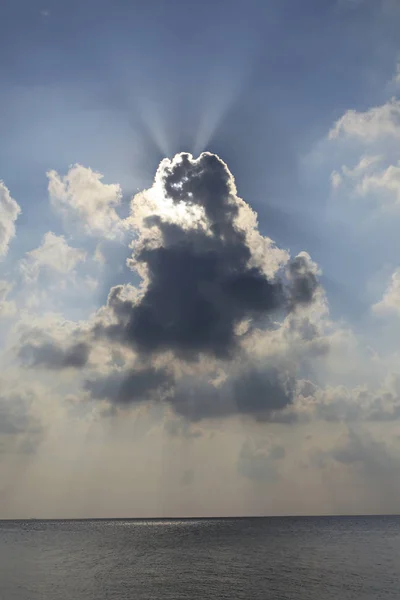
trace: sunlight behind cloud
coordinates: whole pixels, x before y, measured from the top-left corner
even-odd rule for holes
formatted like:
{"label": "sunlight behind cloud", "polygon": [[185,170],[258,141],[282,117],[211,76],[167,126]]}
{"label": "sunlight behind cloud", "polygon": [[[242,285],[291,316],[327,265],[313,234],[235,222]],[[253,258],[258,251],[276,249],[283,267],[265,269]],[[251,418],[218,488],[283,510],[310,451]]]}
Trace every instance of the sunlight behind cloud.
{"label": "sunlight behind cloud", "polygon": [[[400,417],[400,376],[398,342],[400,327],[400,239],[398,235],[400,196],[400,101],[398,97],[399,18],[382,10],[397,0],[345,0],[297,2],[274,0],[203,2],[82,2],[34,6],[34,0],[24,20],[13,6],[0,41],[6,61],[0,96],[0,288],[0,516],[127,516],[338,511],[393,507],[400,494],[371,503],[368,494],[380,480],[373,471],[361,492],[351,476],[366,470],[363,452],[369,445],[381,458],[395,454]],[[361,440],[343,436],[351,428]]]}

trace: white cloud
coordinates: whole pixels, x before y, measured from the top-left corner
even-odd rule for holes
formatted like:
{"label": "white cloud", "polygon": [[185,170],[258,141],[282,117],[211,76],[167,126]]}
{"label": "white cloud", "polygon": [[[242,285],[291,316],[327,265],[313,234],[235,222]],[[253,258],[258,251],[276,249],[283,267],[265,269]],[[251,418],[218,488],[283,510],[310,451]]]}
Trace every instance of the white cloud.
{"label": "white cloud", "polygon": [[298,381],[296,401],[290,409],[292,415],[296,415],[301,422],[314,419],[332,423],[339,422],[353,423],[360,422],[379,422],[398,421],[400,416],[399,376],[391,373],[378,388],[373,389],[365,384],[350,388],[343,385],[319,387],[307,380]]}
{"label": "white cloud", "polygon": [[392,206],[400,204],[400,162],[396,165],[390,165],[385,169],[373,173],[360,178],[355,190],[358,195],[363,196],[374,194],[379,198],[379,203],[382,205]]}
{"label": "white cloud", "polygon": [[372,308],[375,313],[382,315],[392,314],[396,314],[400,316],[400,267],[392,275],[390,283],[382,298],[378,303],[374,304]]}
{"label": "white cloud", "polygon": [[351,137],[358,138],[366,142],[373,142],[383,137],[400,138],[400,100],[393,98],[385,104],[371,108],[364,112],[359,112],[355,110],[349,110],[337,121],[329,132],[328,137],[331,140],[338,138],[347,138]]}
{"label": "white cloud", "polygon": [[60,176],[56,171],[52,170],[47,173],[49,181],[48,188],[51,203],[55,210],[61,214],[67,224],[73,225],[89,235],[111,238],[118,237],[122,230],[122,221],[115,210],[121,202],[122,194],[120,184],[106,184],[102,182],[103,175],[83,166],[76,164],[70,168],[66,176]]}
{"label": "white cloud", "polygon": [[345,183],[352,185],[356,185],[363,178],[366,173],[372,172],[376,165],[383,160],[383,157],[379,155],[364,155],[353,168],[343,165],[339,169],[332,172],[330,178],[332,188],[336,189],[340,186]]}
{"label": "white cloud", "polygon": [[352,169],[346,166],[342,166],[342,174],[347,177],[354,178],[361,176],[365,173],[370,171],[374,166],[382,160],[382,156],[366,155],[362,156],[360,160],[356,166],[352,168]]}
{"label": "white cloud", "polygon": [[364,155],[353,168],[343,165],[339,169],[332,172],[330,178],[332,188],[336,189],[343,184],[349,184],[352,186],[357,186],[360,181],[362,181],[365,174],[373,172],[373,170],[377,164],[383,160],[383,156]]}
{"label": "white cloud", "polygon": [[341,185],[342,181],[342,175],[337,171],[333,171],[331,174],[330,178],[332,187],[335,189],[339,187]]}
{"label": "white cloud", "polygon": [[364,198],[368,197],[373,199],[378,207],[393,208],[400,205],[400,161],[396,164],[392,164],[382,167],[384,159],[381,155],[364,155],[355,166],[351,168],[345,165],[331,173],[331,184],[334,191],[344,186],[347,193],[350,193],[353,197]]}
{"label": "white cloud", "polygon": [[0,181],[0,258],[4,257],[7,254],[10,242],[15,237],[15,222],[21,211],[20,207],[16,201],[12,198],[8,189],[2,181]]}
{"label": "white cloud", "polygon": [[[365,206],[372,210],[393,209],[400,206],[400,155],[398,144],[400,137],[400,99],[392,98],[384,104],[372,107],[365,111],[348,110],[334,125],[328,135],[329,147],[341,157],[345,156],[347,164],[343,164],[339,167],[335,165],[330,177],[331,186],[335,193],[335,202],[342,197],[347,204],[349,197],[366,199]],[[337,143],[336,147],[331,145]]]}
{"label": "white cloud", "polygon": [[37,248],[27,253],[25,258],[20,262],[20,268],[26,280],[31,281],[36,281],[41,270],[43,269],[63,274],[71,274],[78,263],[84,261],[86,257],[86,253],[78,248],[74,248],[68,245],[64,236],[58,236],[51,232],[47,232],[43,237],[41,245]]}
{"label": "white cloud", "polygon": [[16,314],[16,306],[14,301],[7,299],[10,292],[12,288],[12,284],[11,284],[5,280],[0,280],[0,317],[10,317]]}

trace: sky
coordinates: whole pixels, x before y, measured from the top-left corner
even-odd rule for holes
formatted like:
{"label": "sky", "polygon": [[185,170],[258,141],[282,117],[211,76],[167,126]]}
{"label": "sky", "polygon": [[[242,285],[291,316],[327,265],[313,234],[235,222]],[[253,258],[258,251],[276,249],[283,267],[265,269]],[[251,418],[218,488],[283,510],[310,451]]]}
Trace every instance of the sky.
{"label": "sky", "polygon": [[92,0],[5,0],[0,7],[0,453],[0,518],[66,518],[399,513],[400,509],[400,237],[400,4],[395,0],[227,0],[184,1]]}

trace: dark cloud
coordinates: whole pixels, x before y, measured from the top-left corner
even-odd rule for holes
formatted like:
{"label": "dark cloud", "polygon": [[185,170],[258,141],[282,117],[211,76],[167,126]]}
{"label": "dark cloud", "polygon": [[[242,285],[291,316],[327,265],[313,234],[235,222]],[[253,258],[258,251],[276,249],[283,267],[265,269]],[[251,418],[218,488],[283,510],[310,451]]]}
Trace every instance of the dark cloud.
{"label": "dark cloud", "polygon": [[[201,353],[210,354],[220,358],[230,357],[238,342],[234,327],[243,320],[270,314],[279,308],[283,300],[282,288],[278,282],[269,281],[259,268],[249,266],[251,251],[246,243],[245,234],[237,228],[233,220],[238,214],[237,198],[234,193],[233,179],[223,162],[215,156],[204,154],[195,162],[186,154],[177,162],[162,171],[162,180],[166,195],[175,201],[202,207],[208,224],[208,230],[188,229],[163,221],[159,214],[147,219],[150,233],[134,256],[135,265],[145,265],[148,275],[148,285],[142,298],[128,306],[126,301],[121,305],[118,301],[118,288],[111,293],[110,305],[116,317],[125,317],[105,332],[109,335],[121,339],[144,352],[171,350],[178,356],[187,360]],[[155,226],[161,234],[161,244],[155,247],[151,230]]]}
{"label": "dark cloud", "polygon": [[[246,320],[252,327],[267,322],[272,315],[312,301],[318,282],[305,255],[296,257],[288,267],[288,288],[277,278],[270,279],[259,266],[255,265],[251,246],[238,220],[239,210],[244,203],[237,197],[234,180],[224,162],[215,155],[204,153],[196,161],[189,154],[182,154],[170,162],[162,162],[157,177],[162,183],[165,196],[178,204],[202,209],[206,227],[202,229],[196,222],[190,227],[166,221],[161,215],[155,214],[147,218],[148,233],[143,233],[143,237],[134,254],[132,265],[145,267],[148,279],[146,288],[141,298],[130,301],[120,299],[121,287],[114,288],[110,294],[109,305],[117,321],[111,326],[98,325],[98,332],[131,345],[141,352],[150,353],[171,350],[181,359],[189,360],[205,353],[222,359],[231,358],[241,340],[236,326]],[[160,243],[154,244],[154,227],[159,231]]]}
{"label": "dark cloud", "polygon": [[174,392],[168,399],[176,412],[191,421],[198,421],[202,419],[227,417],[235,414],[248,415],[252,416],[258,420],[274,420],[274,414],[294,402],[294,383],[292,379],[285,371],[271,368],[258,369],[254,367],[247,370],[239,368],[235,374],[227,378],[225,382],[217,386],[203,380],[179,382]]}
{"label": "dark cloud", "polygon": [[98,279],[98,296],[99,300],[102,304],[106,302],[108,296],[111,288],[118,285],[132,283],[132,271],[127,264],[127,259],[131,256],[131,251],[122,240],[115,240],[105,239],[100,242],[89,247],[101,269]]}
{"label": "dark cloud", "polygon": [[290,282],[290,300],[293,307],[300,305],[307,305],[312,301],[319,286],[317,276],[314,270],[310,268],[310,261],[308,255],[303,253],[291,260],[288,266],[288,274]]}
{"label": "dark cloud", "polygon": [[98,399],[107,399],[117,404],[126,404],[137,403],[153,399],[157,396],[158,399],[167,392],[173,381],[170,375],[163,369],[158,369],[151,367],[138,370],[132,370],[127,373],[121,372],[115,372],[109,375],[86,381],[85,388],[90,392],[92,397]]}
{"label": "dark cloud", "polygon": [[292,402],[294,395],[294,381],[288,374],[283,371],[269,368],[262,370],[254,368],[241,374],[238,378],[234,380],[233,389],[233,393],[239,412],[260,415],[260,419],[265,414],[269,415],[272,411],[278,411],[283,409]]}
{"label": "dark cloud", "polygon": [[[217,386],[202,378],[188,378],[177,381],[166,369],[147,367],[124,371],[119,371],[85,382],[85,389],[89,391],[93,398],[109,400],[113,405],[127,405],[147,401],[157,401],[162,400],[169,403],[176,414],[188,421],[197,422],[204,419],[218,419],[236,414],[249,415],[260,421],[274,420],[274,415],[293,402],[294,394],[294,380],[286,372],[271,368],[244,370],[239,370],[224,382]],[[192,435],[192,431],[188,432],[180,423],[172,421],[166,426],[172,435]]]}
{"label": "dark cloud", "polygon": [[[288,313],[313,302],[319,285],[315,265],[305,252],[290,261],[286,252],[278,250],[273,242],[258,232],[256,218],[249,206],[237,196],[234,178],[223,161],[216,154],[204,153],[196,160],[189,154],[183,153],[171,160],[165,159],[159,166],[153,188],[133,199],[131,220],[138,233],[128,265],[142,278],[142,285],[135,289],[126,285],[117,285],[110,290],[107,307],[100,311],[95,325],[87,338],[78,336],[79,343],[62,347],[51,341],[28,340],[20,347],[19,356],[29,366],[46,366],[53,369],[86,366],[91,345],[97,341],[128,346],[136,355],[136,362],[130,371],[116,371],[87,381],[85,387],[93,397],[124,405],[149,400],[163,399],[169,402],[177,414],[191,421],[237,414],[251,415],[258,419],[271,419],[294,401],[294,378],[271,359],[264,365],[253,359],[243,344],[255,330],[273,330]],[[204,359],[220,360],[226,370],[226,380],[217,387],[207,381],[206,369],[200,365]],[[200,370],[186,380],[174,366],[181,361]],[[312,323],[304,323],[304,339],[314,340],[318,333]],[[169,361],[168,370],[152,366],[160,360]]]}
{"label": "dark cloud", "polygon": [[182,202],[199,206],[203,208],[213,234],[219,237],[235,238],[242,235],[234,226],[234,220],[238,214],[239,206],[237,201],[234,180],[225,163],[216,154],[204,153],[195,161],[189,153],[181,153],[178,160],[173,161],[163,168],[161,178],[167,196],[176,202]]}
{"label": "dark cloud", "polygon": [[24,365],[30,368],[39,367],[43,367],[56,370],[68,368],[81,368],[87,364],[90,352],[90,345],[84,342],[80,342],[66,348],[62,347],[55,342],[45,342],[36,344],[28,341],[19,347],[18,355]]}

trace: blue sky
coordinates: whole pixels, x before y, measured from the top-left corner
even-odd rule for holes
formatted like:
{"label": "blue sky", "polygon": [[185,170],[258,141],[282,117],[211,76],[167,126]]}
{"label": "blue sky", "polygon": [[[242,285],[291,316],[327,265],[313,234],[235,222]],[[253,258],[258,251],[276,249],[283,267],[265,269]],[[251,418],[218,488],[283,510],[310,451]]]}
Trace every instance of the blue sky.
{"label": "blue sky", "polygon": [[[395,436],[398,393],[396,381],[400,306],[399,241],[398,233],[400,109],[396,101],[400,91],[400,4],[394,0],[228,0],[196,2],[180,1],[13,1],[3,2],[0,8],[0,179],[22,211],[11,219],[17,234],[6,234],[0,277],[2,361],[12,369],[1,385],[5,415],[11,406],[9,396],[42,399],[31,407],[44,433],[24,432],[34,437],[35,455],[23,480],[10,479],[11,499],[24,489],[36,507],[44,499],[31,492],[37,477],[49,486],[56,474],[46,458],[48,451],[67,463],[76,486],[83,484],[92,461],[104,460],[109,475],[115,455],[144,452],[149,458],[148,474],[136,474],[146,491],[137,501],[137,512],[145,513],[148,497],[156,494],[155,449],[166,435],[172,469],[179,454],[176,440],[191,447],[189,463],[178,468],[202,473],[185,488],[185,511],[195,512],[194,493],[212,484],[226,466],[223,460],[208,478],[203,464],[214,451],[268,461],[276,454],[284,464],[282,477],[257,483],[260,495],[247,506],[243,472],[233,473],[228,485],[243,491],[238,510],[278,511],[282,495],[298,486],[289,452],[296,440],[314,436],[303,453],[316,495],[303,499],[308,511],[367,511],[371,508],[344,491],[355,467],[364,487],[372,484],[371,465],[337,465],[333,460],[335,443],[355,445],[355,427],[362,448],[373,442],[383,456],[400,456],[395,440],[389,447],[378,445]],[[238,194],[258,215],[258,231],[294,257],[306,251],[309,273],[317,274],[321,292],[311,310],[281,323],[279,339],[265,339],[262,362],[265,368],[278,360],[270,348],[279,348],[279,360],[296,365],[295,415],[324,404],[318,415],[295,426],[274,422],[250,424],[240,416],[203,423],[200,431],[182,413],[165,415],[152,405],[143,417],[145,403],[131,407],[129,419],[152,433],[131,443],[129,430],[114,413],[113,424],[97,415],[116,411],[111,398],[102,397],[103,404],[87,397],[86,378],[115,374],[128,360],[139,360],[117,347],[106,361],[106,349],[91,350],[92,361],[78,369],[46,370],[43,361],[29,355],[30,365],[20,363],[22,345],[37,349],[42,339],[68,356],[68,345],[107,313],[107,297],[113,285],[140,285],[140,275],[125,264],[132,253],[131,241],[142,234],[130,200],[137,192],[151,188],[160,161],[186,151],[196,157],[204,150],[219,155],[235,178]],[[54,437],[59,430],[66,439],[74,428],[80,447],[92,457],[76,474]],[[330,348],[326,355],[308,346],[295,351],[301,318],[319,330],[319,344]],[[344,416],[359,410],[364,385],[370,409],[392,401],[386,420],[363,416],[359,421]],[[322,469],[343,491],[340,507],[326,504],[325,490],[312,470]],[[66,175],[74,164],[81,165],[75,199],[66,192]],[[108,441],[100,452],[85,428],[92,418]],[[220,495],[207,511],[228,514],[231,509]],[[10,432],[3,447],[9,463],[17,445]],[[54,419],[42,404],[57,396]],[[309,397],[302,394],[305,379],[317,386]],[[165,511],[174,512],[175,491],[172,487]],[[189,375],[178,359],[166,367]],[[74,515],[80,516],[85,505],[71,500]],[[267,259],[285,268],[283,258],[272,253]],[[378,497],[373,510],[390,510]],[[0,513],[11,514],[13,505],[0,505]],[[90,479],[87,495],[92,498],[96,484]],[[124,509],[110,500],[111,514]],[[96,185],[89,168],[103,176]],[[20,390],[16,382],[26,379],[28,389]],[[278,442],[286,452],[270,451]],[[271,492],[271,503],[264,504],[266,490]],[[120,481],[124,495],[134,493]],[[309,458],[318,452],[320,467]],[[296,513],[296,506],[288,504],[284,510]],[[196,382],[210,375],[195,373]],[[228,379],[231,367],[221,364]],[[108,427],[120,431],[114,438]]]}
{"label": "blue sky", "polygon": [[258,210],[262,229],[283,246],[299,250],[306,245],[321,260],[324,256],[319,211],[323,214],[326,189],[314,178],[311,186],[304,183],[299,162],[340,115],[349,108],[365,109],[384,100],[386,84],[394,72],[398,49],[397,30],[399,11],[394,3],[383,6],[378,2],[248,2],[245,10],[242,2],[195,3],[179,2],[95,2],[6,3],[2,8],[2,74],[0,131],[3,142],[1,156],[2,176],[18,197],[23,210],[20,229],[28,222],[24,237],[28,242],[35,233],[31,223],[46,219],[48,228],[54,227],[51,214],[37,208],[46,202],[46,169],[64,170],[76,162],[98,169],[110,181],[119,181],[127,195],[149,184],[160,158],[183,150],[194,152],[210,148],[221,156],[234,172],[241,194]]}

